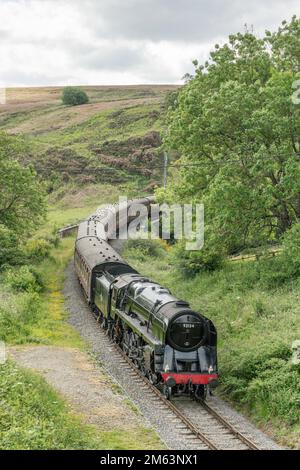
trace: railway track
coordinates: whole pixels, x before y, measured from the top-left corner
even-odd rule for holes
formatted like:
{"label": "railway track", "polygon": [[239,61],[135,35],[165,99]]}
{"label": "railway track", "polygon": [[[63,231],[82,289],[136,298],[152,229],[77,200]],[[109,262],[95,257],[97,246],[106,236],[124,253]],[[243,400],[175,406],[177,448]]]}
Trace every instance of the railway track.
{"label": "railway track", "polygon": [[119,346],[108,337],[105,330],[98,323],[100,332],[101,331],[105,340],[113,350],[114,357],[128,373],[129,380],[134,381],[141,390],[145,400],[151,401],[154,407],[178,429],[189,446],[194,449],[209,450],[260,450],[260,448],[248,437],[238,430],[217,411],[212,406],[205,402],[194,402],[189,399],[185,400],[180,398],[176,400],[172,401],[167,400],[158,388],[151,384],[148,380]]}
{"label": "railway track", "polygon": [[[153,395],[153,400],[156,406],[161,409],[163,407],[169,411],[174,417],[174,425],[181,425],[181,432],[190,439],[194,437],[194,441],[198,440],[209,450],[237,449],[252,450],[260,450],[256,444],[230,423],[217,411],[210,405],[203,401],[196,402],[180,400],[172,402],[166,399],[159,389],[152,385],[137,367],[132,362],[119,346],[112,342],[112,344],[123,360],[123,364],[127,364],[132,372],[131,379],[139,382],[142,388],[144,394],[146,389]],[[188,415],[193,414],[193,419]],[[209,427],[206,425],[209,421]],[[160,408],[157,404],[161,404]]]}
{"label": "railway track", "polygon": [[[151,384],[148,380],[119,346],[110,339],[99,325],[99,329],[102,333],[103,340],[112,350],[116,360],[127,372],[130,380],[134,381],[142,391],[144,399],[150,401],[155,409],[173,426],[178,430],[186,444],[186,448],[196,449],[217,450],[261,450],[251,439],[238,429],[223,416],[210,404],[204,401],[196,402],[182,398],[176,398],[171,401],[167,400],[157,387]],[[76,225],[60,229],[60,236],[62,237],[76,230]]]}

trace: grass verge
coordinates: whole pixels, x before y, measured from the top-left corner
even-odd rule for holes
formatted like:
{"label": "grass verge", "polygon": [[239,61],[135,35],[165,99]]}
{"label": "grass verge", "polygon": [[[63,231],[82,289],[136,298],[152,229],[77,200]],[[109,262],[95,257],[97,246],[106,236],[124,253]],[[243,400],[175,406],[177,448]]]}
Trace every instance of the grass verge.
{"label": "grass verge", "polygon": [[[70,411],[69,406],[39,375],[20,368],[11,361],[0,367],[0,449],[122,449],[159,449],[163,446],[156,434],[152,430],[142,427],[130,428],[130,432],[116,429],[108,432],[95,426],[86,425],[83,418]],[[51,251],[51,255],[34,267],[46,288],[41,292],[15,292],[7,287],[1,289],[1,295],[4,299],[0,308],[0,319],[1,337],[9,344],[47,344],[86,350],[86,345],[79,335],[66,321],[67,313],[64,308],[64,298],[62,292],[65,268],[72,256],[74,247],[74,238],[69,237],[62,240],[58,246]]]}
{"label": "grass verge", "polygon": [[221,271],[203,273],[191,278],[184,277],[182,272],[174,267],[172,253],[162,250],[160,245],[158,250],[152,250],[152,257],[144,248],[133,248],[131,243],[124,254],[126,260],[140,272],[167,287],[178,297],[189,301],[193,309],[201,312],[214,322],[218,330],[219,364],[222,384],[218,391],[222,397],[228,400],[283,444],[295,448],[300,448],[299,406],[300,402],[300,367],[292,364],[291,357],[291,346],[293,341],[300,338],[299,280],[274,289],[266,289],[256,278],[255,262],[243,262],[227,263]]}
{"label": "grass verge", "polygon": [[21,368],[9,360],[5,365],[0,365],[0,449],[10,450],[47,449],[91,449],[106,450],[129,449],[157,449],[162,447],[153,431],[142,428],[129,433],[125,431],[112,431],[108,432],[100,430],[95,426],[84,424],[82,417],[75,415],[60,396],[37,374]]}
{"label": "grass verge", "polygon": [[[51,255],[40,263],[31,267],[43,286],[43,290],[36,290],[38,286],[30,284],[23,273],[20,278],[23,284],[19,280],[19,284],[11,286],[3,284],[0,290],[0,297],[2,301],[0,307],[0,323],[1,339],[10,344],[31,344],[35,343],[57,345],[83,348],[84,344],[77,333],[66,321],[67,313],[64,308],[64,300],[62,292],[65,268],[73,253],[74,239],[66,238],[57,247],[52,250]],[[15,267],[11,272],[10,277],[15,283],[24,269]]]}
{"label": "grass verge", "polygon": [[33,325],[32,332],[34,337],[38,339],[40,343],[69,347],[84,348],[84,343],[77,332],[66,321],[68,315],[64,307],[64,297],[62,291],[64,285],[65,273],[65,268],[73,255],[74,245],[74,237],[68,237],[61,240],[59,246],[52,251],[51,257],[45,260],[37,269],[46,287],[45,291],[41,296],[41,304],[42,312],[40,321]]}

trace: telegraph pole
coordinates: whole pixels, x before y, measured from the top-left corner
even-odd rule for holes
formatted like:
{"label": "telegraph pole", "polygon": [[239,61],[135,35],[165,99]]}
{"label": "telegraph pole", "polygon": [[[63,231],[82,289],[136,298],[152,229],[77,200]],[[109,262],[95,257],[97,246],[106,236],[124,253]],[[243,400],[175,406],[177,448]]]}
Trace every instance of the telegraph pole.
{"label": "telegraph pole", "polygon": [[167,152],[164,152],[164,167],[163,184],[165,189],[167,185],[167,173],[168,161],[168,157]]}

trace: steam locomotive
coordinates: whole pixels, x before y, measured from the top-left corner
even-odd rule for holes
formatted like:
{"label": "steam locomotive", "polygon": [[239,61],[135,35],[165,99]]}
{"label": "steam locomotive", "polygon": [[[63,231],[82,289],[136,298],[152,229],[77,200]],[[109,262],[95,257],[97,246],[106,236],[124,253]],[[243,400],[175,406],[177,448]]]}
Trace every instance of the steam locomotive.
{"label": "steam locomotive", "polygon": [[[117,230],[134,218],[130,213],[130,207],[134,204],[143,205],[149,211],[154,198],[145,198],[114,206],[109,206],[98,211],[79,226],[74,255],[75,269],[86,299],[100,323],[112,339],[119,344],[134,363],[152,383],[162,388],[166,398],[170,399],[172,395],[187,394],[197,400],[205,399],[208,390],[215,387],[218,381],[217,362],[217,332],[212,322],[203,315],[192,310],[187,302],[178,299],[172,295],[170,291],[140,274],[127,263],[112,247],[108,242],[111,237],[111,225]],[[112,217],[117,217],[116,224],[110,224]]]}

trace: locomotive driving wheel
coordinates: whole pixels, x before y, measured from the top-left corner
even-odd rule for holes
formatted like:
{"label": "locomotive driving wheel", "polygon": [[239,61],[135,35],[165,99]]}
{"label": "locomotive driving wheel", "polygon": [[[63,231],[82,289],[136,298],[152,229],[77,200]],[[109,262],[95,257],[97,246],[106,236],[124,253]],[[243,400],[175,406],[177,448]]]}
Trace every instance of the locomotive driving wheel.
{"label": "locomotive driving wheel", "polygon": [[152,385],[157,385],[159,381],[157,374],[150,372],[152,371],[147,371],[147,376],[149,380]]}
{"label": "locomotive driving wheel", "polygon": [[195,387],[194,396],[195,400],[198,401],[205,401],[207,397],[208,388],[207,385],[198,385]]}
{"label": "locomotive driving wheel", "polygon": [[163,393],[166,399],[169,400],[171,399],[172,395],[172,387],[168,386],[169,385],[164,384],[163,389]]}

